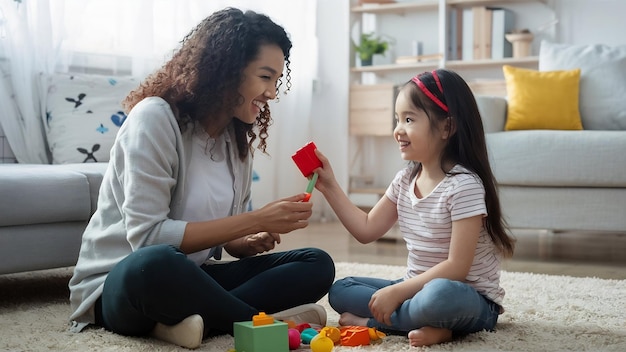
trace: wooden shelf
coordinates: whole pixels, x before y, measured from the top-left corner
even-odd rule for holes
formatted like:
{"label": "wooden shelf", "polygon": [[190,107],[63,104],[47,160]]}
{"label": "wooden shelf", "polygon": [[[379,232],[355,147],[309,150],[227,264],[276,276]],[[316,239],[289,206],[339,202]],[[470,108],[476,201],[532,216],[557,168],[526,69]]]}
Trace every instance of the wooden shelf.
{"label": "wooden shelf", "polygon": [[518,58],[490,59],[478,60],[470,60],[466,61],[460,60],[453,60],[445,62],[445,66],[451,68],[459,68],[484,67],[492,67],[506,65],[519,65],[534,64],[538,64],[539,58],[536,56],[528,56],[530,57]]}
{"label": "wooden shelf", "polygon": [[547,0],[447,0],[445,4],[452,6],[487,6],[495,4],[499,6],[508,2],[508,3],[537,2],[546,3]]}
{"label": "wooden shelf", "polygon": [[[410,12],[430,10],[437,10],[440,2],[436,0],[429,0],[427,1],[396,3],[383,3],[362,5],[350,8],[352,13],[361,13],[382,14],[386,13],[397,14],[403,14]],[[508,2],[513,3],[518,2],[537,2],[546,3],[547,0],[447,0],[446,5],[459,7],[468,6],[486,6],[494,4],[502,5],[504,3]]]}
{"label": "wooden shelf", "polygon": [[381,65],[365,66],[355,67],[351,68],[351,72],[356,73],[363,73],[368,72],[379,73],[383,73],[393,71],[411,70],[418,68],[430,69],[439,67],[440,65],[439,60],[435,61],[430,61],[413,63],[403,64],[393,64]]}
{"label": "wooden shelf", "polygon": [[412,12],[420,10],[436,10],[438,7],[438,1],[434,0],[429,1],[414,2],[398,3],[392,3],[370,4],[363,6],[363,5],[350,8],[352,13],[374,13],[378,14],[387,13],[403,14],[408,12]]}
{"label": "wooden shelf", "polygon": [[356,73],[372,72],[375,73],[396,72],[405,70],[424,69],[432,69],[440,67],[452,68],[457,69],[461,68],[484,67],[495,67],[505,65],[533,65],[538,63],[538,56],[529,56],[531,57],[519,58],[507,58],[495,60],[490,59],[465,61],[459,60],[445,61],[443,65],[438,61],[430,61],[405,64],[399,64],[379,65],[355,67],[351,68],[351,72]]}

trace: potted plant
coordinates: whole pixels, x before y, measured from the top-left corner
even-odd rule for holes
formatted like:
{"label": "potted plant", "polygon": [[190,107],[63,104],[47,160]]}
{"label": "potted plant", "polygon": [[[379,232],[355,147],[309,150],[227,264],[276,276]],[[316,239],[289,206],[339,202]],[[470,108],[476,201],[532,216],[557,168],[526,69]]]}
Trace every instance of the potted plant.
{"label": "potted plant", "polygon": [[361,66],[367,66],[372,64],[373,54],[384,54],[387,50],[389,46],[389,42],[377,36],[373,33],[362,33],[360,39],[360,43],[357,45],[355,45],[355,50],[358,54],[361,61]]}

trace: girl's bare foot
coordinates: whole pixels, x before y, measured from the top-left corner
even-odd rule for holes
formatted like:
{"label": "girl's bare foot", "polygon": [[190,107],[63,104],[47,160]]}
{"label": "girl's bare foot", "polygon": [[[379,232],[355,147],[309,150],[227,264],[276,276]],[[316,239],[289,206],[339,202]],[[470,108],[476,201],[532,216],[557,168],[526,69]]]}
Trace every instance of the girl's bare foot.
{"label": "girl's bare foot", "polygon": [[351,313],[345,312],[340,315],[338,322],[340,326],[367,326],[368,318],[357,316]]}
{"label": "girl's bare foot", "polygon": [[429,346],[435,344],[451,341],[452,339],[452,331],[448,329],[425,326],[419,329],[413,330],[408,333],[409,343],[410,341],[410,346],[416,347]]}

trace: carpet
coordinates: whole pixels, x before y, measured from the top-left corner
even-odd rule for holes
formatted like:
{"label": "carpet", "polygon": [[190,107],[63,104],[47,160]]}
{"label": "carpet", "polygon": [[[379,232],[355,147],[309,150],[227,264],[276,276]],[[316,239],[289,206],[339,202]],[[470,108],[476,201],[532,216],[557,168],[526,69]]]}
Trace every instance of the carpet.
{"label": "carpet", "polygon": [[[387,336],[380,344],[356,347],[335,347],[333,352],[360,351],[603,351],[626,351],[626,280],[611,280],[592,278],[579,278],[510,272],[502,272],[502,285],[506,290],[505,304],[506,312],[501,316],[495,332],[480,332],[455,341],[426,348],[410,348],[405,336]],[[133,338],[116,335],[99,328],[88,328],[82,334],[69,333],[67,322],[69,311],[67,283],[71,275],[72,267],[35,272],[0,276],[0,351],[98,351],[145,352],[159,351],[168,352],[188,350],[148,338]],[[336,262],[337,278],[350,275],[394,278],[402,276],[404,267],[396,266]],[[216,338],[205,340],[197,351],[225,352],[235,347],[231,336],[221,336]],[[338,316],[328,305],[324,297],[319,303],[327,307],[329,320],[327,326],[336,326]],[[311,351],[308,347],[298,351]]]}

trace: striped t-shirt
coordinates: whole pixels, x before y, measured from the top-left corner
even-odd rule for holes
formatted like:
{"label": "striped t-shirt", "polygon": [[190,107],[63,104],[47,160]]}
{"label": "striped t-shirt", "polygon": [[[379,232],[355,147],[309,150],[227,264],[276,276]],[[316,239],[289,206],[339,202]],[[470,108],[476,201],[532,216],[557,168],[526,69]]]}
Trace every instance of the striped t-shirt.
{"label": "striped t-shirt", "polygon": [[[432,192],[420,199],[414,193],[416,178],[411,178],[412,167],[408,167],[398,172],[386,192],[386,196],[397,205],[399,227],[407,246],[408,251],[406,279],[416,276],[448,258],[452,227],[452,222],[477,215],[487,216],[484,188],[479,176],[456,164],[451,171],[453,175],[445,177]],[[479,292],[501,306],[505,290],[499,286],[501,256],[483,225],[475,252],[474,260],[465,281]]]}

